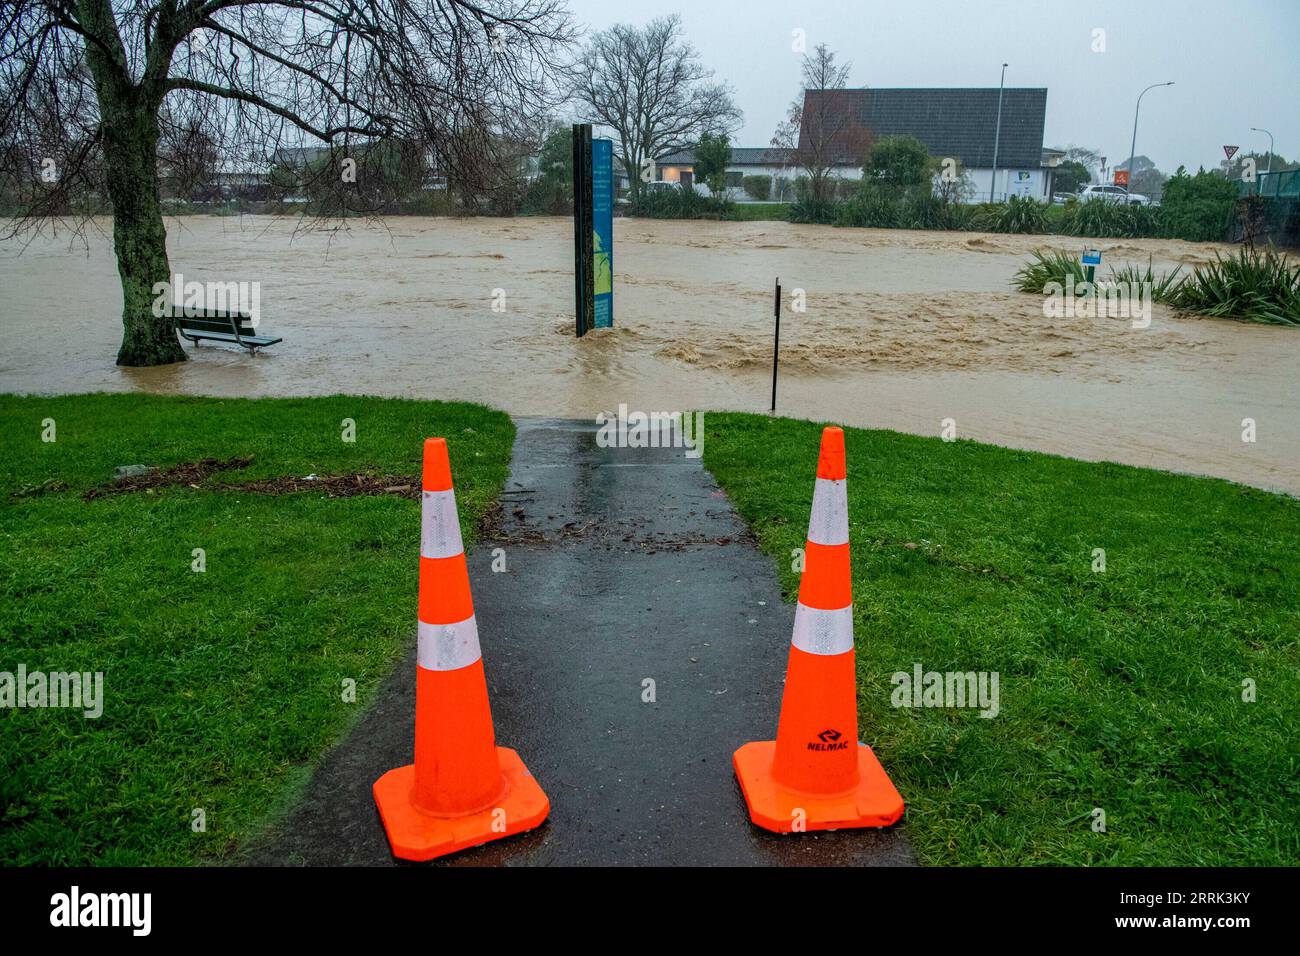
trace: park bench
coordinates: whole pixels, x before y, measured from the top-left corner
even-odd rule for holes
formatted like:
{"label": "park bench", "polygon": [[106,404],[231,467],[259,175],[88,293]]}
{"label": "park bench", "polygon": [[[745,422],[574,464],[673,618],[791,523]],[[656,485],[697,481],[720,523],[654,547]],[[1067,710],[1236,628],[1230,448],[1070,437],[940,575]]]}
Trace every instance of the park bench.
{"label": "park bench", "polygon": [[175,323],[177,330],[182,337],[197,344],[201,340],[208,340],[234,343],[248,349],[255,355],[257,348],[262,348],[281,342],[282,338],[257,335],[251,323],[251,317],[243,313],[206,311],[198,315],[188,316],[181,312],[175,313]]}

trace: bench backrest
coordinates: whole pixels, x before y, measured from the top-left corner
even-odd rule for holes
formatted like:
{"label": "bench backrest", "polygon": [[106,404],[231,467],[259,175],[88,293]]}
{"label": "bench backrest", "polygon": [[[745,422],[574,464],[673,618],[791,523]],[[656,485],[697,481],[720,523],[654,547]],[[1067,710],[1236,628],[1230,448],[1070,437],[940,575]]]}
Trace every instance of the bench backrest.
{"label": "bench backrest", "polygon": [[209,332],[230,333],[234,332],[233,325],[237,322],[239,336],[252,336],[256,334],[251,322],[251,316],[241,313],[205,312],[201,315],[187,316],[179,312],[175,319],[177,325],[187,330]]}

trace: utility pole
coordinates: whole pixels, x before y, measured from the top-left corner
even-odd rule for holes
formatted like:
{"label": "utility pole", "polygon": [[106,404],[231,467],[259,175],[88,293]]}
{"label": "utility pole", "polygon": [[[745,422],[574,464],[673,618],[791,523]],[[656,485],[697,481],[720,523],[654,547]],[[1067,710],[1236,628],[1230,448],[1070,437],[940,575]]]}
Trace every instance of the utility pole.
{"label": "utility pole", "polygon": [[1127,169],[1129,180],[1129,184],[1126,188],[1126,192],[1131,192],[1133,175],[1133,164],[1135,156],[1135,150],[1136,136],[1138,121],[1138,114],[1142,97],[1151,89],[1158,87],[1175,85],[1173,80],[1168,82],[1155,84],[1146,88],[1139,95],[1135,109],[1135,115],[1131,145],[1131,149]]}
{"label": "utility pole", "polygon": [[1260,132],[1264,133],[1269,136],[1270,143],[1268,163],[1265,172],[1267,173],[1271,173],[1271,164],[1274,148],[1274,141],[1273,134],[1266,129],[1251,127],[1251,131]]}
{"label": "utility pole", "polygon": [[1003,62],[1000,81],[994,148],[990,192],[990,203],[994,203],[994,193],[996,181],[997,164],[1000,134],[1000,124],[1002,108],[1005,73],[1008,64]]}

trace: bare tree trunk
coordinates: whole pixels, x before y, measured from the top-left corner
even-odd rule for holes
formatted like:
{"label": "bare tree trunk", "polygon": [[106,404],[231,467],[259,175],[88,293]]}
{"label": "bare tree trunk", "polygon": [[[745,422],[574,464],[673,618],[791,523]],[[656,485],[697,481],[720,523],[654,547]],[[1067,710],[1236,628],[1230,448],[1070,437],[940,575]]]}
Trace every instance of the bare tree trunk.
{"label": "bare tree trunk", "polygon": [[631,145],[627,139],[621,137],[622,153],[621,159],[628,175],[629,185],[629,198],[633,201],[637,200],[642,190],[641,171],[642,157]]}
{"label": "bare tree trunk", "polygon": [[154,283],[171,283],[157,173],[157,151],[160,135],[158,113],[161,102],[161,89],[151,82],[133,83],[127,67],[127,55],[116,24],[111,0],[77,0],[78,17],[88,37],[85,60],[92,74],[99,110],[106,183],[114,219],[114,246],[123,293],[123,337],[116,361],[121,366],[153,366],[186,360],[173,324],[170,296],[161,316],[153,315]]}
{"label": "bare tree trunk", "polygon": [[114,245],[123,294],[123,337],[116,364],[126,366],[151,366],[187,360],[172,323],[170,295],[162,315],[154,315],[154,283],[171,283],[157,173],[157,146],[160,133],[156,109],[136,90],[111,107],[100,99],[106,121],[103,125],[107,182],[114,215]]}

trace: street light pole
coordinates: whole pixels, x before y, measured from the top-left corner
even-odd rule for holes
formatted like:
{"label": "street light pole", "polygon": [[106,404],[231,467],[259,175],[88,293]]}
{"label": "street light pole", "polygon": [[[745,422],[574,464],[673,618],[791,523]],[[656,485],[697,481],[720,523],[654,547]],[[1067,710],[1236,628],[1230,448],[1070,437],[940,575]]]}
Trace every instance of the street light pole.
{"label": "street light pole", "polygon": [[1260,132],[1265,133],[1269,138],[1270,142],[1269,157],[1266,173],[1271,173],[1271,162],[1273,153],[1274,141],[1273,134],[1266,129],[1251,127],[1251,131]]}
{"label": "street light pole", "polygon": [[990,203],[994,203],[994,193],[996,181],[997,162],[1000,134],[1000,123],[1002,108],[1005,73],[1008,64],[1003,62],[999,88],[999,94],[995,135],[990,192]]}
{"label": "street light pole", "polygon": [[1138,117],[1142,97],[1150,90],[1158,87],[1175,85],[1173,80],[1168,82],[1155,84],[1146,88],[1139,95],[1135,109],[1135,115],[1132,138],[1130,155],[1127,168],[1129,179],[1129,185],[1126,189],[1126,192],[1131,192],[1133,173],[1133,165],[1135,154],[1136,135],[1138,122]]}

